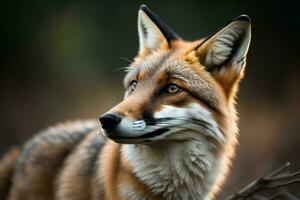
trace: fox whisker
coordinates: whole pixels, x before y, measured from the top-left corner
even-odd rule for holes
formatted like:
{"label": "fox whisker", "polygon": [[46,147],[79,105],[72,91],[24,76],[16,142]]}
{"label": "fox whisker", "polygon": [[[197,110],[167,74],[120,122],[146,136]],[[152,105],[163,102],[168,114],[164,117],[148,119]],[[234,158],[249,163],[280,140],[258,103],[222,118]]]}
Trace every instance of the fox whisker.
{"label": "fox whisker", "polygon": [[[211,124],[203,120],[195,119],[180,118],[176,118],[166,117],[167,118],[162,118],[146,119],[144,120],[146,124],[146,125],[150,126],[164,124],[175,124],[175,122],[182,123],[188,123],[195,124],[203,126],[205,126],[205,128],[210,128],[208,127],[212,125]],[[180,125],[182,126],[182,124],[177,124]]]}

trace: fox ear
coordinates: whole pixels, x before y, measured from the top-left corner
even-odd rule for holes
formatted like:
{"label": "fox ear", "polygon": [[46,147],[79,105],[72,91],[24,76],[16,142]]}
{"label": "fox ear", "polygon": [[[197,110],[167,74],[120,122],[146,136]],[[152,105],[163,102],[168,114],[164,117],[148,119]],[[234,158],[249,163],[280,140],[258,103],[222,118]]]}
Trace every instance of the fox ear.
{"label": "fox ear", "polygon": [[207,38],[200,44],[196,48],[196,54],[199,58],[201,64],[205,66],[208,71],[219,81],[226,91],[230,91],[233,85],[238,82],[238,80],[242,78],[246,62],[246,57],[250,43],[251,37],[251,25],[249,17],[245,15],[241,15],[235,19],[230,23],[226,26],[214,34]]}
{"label": "fox ear", "polygon": [[179,38],[174,31],[170,28],[154,13],[144,5],[141,5],[139,10],[138,17],[138,21],[139,47],[139,54],[144,54],[151,53],[151,51],[164,47],[169,48],[171,47],[171,42]]}

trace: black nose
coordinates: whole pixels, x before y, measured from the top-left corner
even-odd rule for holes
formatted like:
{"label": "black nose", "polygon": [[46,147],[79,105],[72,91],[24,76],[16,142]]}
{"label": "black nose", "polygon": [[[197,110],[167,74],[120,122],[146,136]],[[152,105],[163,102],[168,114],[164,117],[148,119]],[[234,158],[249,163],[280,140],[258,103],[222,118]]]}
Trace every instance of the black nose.
{"label": "black nose", "polygon": [[108,114],[104,114],[99,118],[101,119],[99,119],[102,125],[102,128],[106,130],[111,130],[115,128],[120,122],[121,121],[121,117],[116,114],[110,113],[106,113]]}

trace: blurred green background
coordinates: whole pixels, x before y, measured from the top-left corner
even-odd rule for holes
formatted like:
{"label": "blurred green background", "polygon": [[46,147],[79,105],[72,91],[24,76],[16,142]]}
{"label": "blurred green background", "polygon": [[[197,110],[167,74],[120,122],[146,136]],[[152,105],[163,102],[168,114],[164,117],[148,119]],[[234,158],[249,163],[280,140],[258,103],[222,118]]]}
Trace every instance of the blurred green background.
{"label": "blurred green background", "polygon": [[240,88],[238,103],[238,108],[240,115],[240,143],[231,174],[224,190],[225,193],[240,187],[256,177],[266,173],[287,161],[291,161],[295,168],[300,166],[300,65],[299,59],[300,17],[300,1],[244,1],[240,0],[214,1],[109,1],[52,1],[48,0],[42,1],[2,1],[0,8],[0,38],[1,94],[0,155],[11,146],[20,144],[41,129],[62,121],[75,119],[96,118],[121,100],[123,95],[122,78],[125,74],[119,69],[129,64],[124,58],[133,59],[138,49],[138,40],[136,24],[139,5],[145,3],[185,39],[192,40],[209,35],[217,30],[233,18],[241,14],[248,14],[252,19],[253,36],[248,58],[246,74]]}

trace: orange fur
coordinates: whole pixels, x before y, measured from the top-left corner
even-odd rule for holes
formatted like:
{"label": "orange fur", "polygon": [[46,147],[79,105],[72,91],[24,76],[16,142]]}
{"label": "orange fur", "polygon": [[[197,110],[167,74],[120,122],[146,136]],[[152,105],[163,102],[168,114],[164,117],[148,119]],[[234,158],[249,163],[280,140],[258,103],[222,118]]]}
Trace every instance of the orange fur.
{"label": "orange fur", "polygon": [[118,192],[120,167],[120,145],[114,142],[110,141],[103,147],[103,152],[101,156],[101,163],[102,167],[100,168],[99,168],[101,176],[104,183],[104,186],[105,196],[107,200],[114,200],[121,199]]}
{"label": "orange fur", "polygon": [[[150,19],[155,21],[142,28],[154,28],[149,36],[140,27],[139,32],[143,45],[130,67],[125,79],[126,93],[124,100],[108,111],[135,122],[153,119],[155,114],[167,106],[180,109],[196,104],[198,112],[213,122],[211,126],[219,131],[216,137],[200,132],[196,134],[202,134],[198,139],[208,148],[201,155],[208,154],[212,157],[205,162],[210,162],[215,171],[204,171],[202,176],[197,181],[210,186],[205,194],[205,198],[212,199],[219,190],[228,174],[237,141],[238,130],[237,123],[238,119],[235,107],[235,99],[239,83],[244,75],[245,56],[249,43],[241,44],[241,41],[250,42],[250,20],[242,17],[208,38],[198,40],[191,42],[185,41],[173,34],[169,35],[170,42],[165,35],[171,33],[166,31],[160,22],[148,13],[149,19],[142,19],[144,24]],[[0,199],[8,194],[8,199],[14,200],[39,198],[44,199],[81,199],[130,200],[122,195],[127,187],[135,191],[145,199],[156,200],[165,198],[165,192],[155,193],[151,187],[139,177],[127,154],[122,151],[124,146],[97,134],[100,128],[98,123],[94,121],[78,121],[78,122],[62,124],[42,132],[25,144],[21,153],[16,148],[4,156],[0,162]],[[146,146],[149,151],[158,157],[165,152],[169,157],[163,161],[167,163],[179,154],[170,155],[175,144],[187,148],[179,142],[185,143],[186,141],[168,139],[167,137],[150,144],[148,139],[133,147]],[[165,91],[171,85],[178,87],[180,92],[172,93]],[[236,46],[242,49],[230,49],[234,40],[238,42]],[[170,181],[170,190],[179,186]],[[133,90],[130,86],[133,80],[138,86]],[[142,6],[140,12],[145,12],[141,17],[147,14],[146,8]],[[184,173],[189,177],[195,171]],[[218,177],[209,177],[219,173]],[[137,139],[130,134],[132,140]],[[194,134],[192,141],[196,141]],[[113,130],[111,134],[117,134]],[[189,166],[185,170],[195,166]],[[243,30],[243,34],[239,35]]]}
{"label": "orange fur", "polygon": [[[64,199],[64,198],[76,200],[83,200],[92,198],[92,178],[95,174],[94,165],[99,154],[101,149],[101,143],[100,145],[101,138],[99,138],[98,131],[94,131],[87,135],[76,147],[72,153],[67,159],[61,171],[58,175],[56,186],[56,199]],[[100,189],[101,185],[97,184]]]}
{"label": "orange fur", "polygon": [[11,177],[14,172],[15,164],[20,153],[20,149],[18,148],[12,148],[5,154],[3,156],[0,160],[0,199],[5,199],[9,191],[11,183]]}

